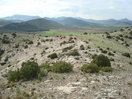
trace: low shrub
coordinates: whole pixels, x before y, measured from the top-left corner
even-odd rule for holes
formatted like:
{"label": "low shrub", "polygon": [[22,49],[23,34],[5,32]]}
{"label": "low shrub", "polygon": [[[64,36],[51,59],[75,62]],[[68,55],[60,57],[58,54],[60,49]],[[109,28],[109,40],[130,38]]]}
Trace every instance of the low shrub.
{"label": "low shrub", "polygon": [[107,53],[107,50],[103,50],[102,48],[101,52],[105,54]]}
{"label": "low shrub", "polygon": [[70,46],[65,48],[61,51],[63,52],[67,52],[67,51],[72,49],[73,47],[74,46]]}
{"label": "low shrub", "polygon": [[41,81],[42,81],[42,78],[40,72],[38,75],[38,80]]}
{"label": "low shrub", "polygon": [[114,58],[111,58],[108,60],[113,61],[114,61]]}
{"label": "low shrub", "polygon": [[0,57],[3,53],[4,55],[5,50],[1,49],[0,50]]}
{"label": "low shrub", "polygon": [[16,43],[15,48],[19,48],[19,44],[17,44]]}
{"label": "low shrub", "polygon": [[33,44],[33,41],[29,41],[28,44]]}
{"label": "low shrub", "polygon": [[112,72],[112,68],[110,67],[103,67],[102,66],[101,71],[106,72]]}
{"label": "low shrub", "polygon": [[95,59],[97,56],[97,54],[93,54],[95,55],[92,55],[92,59]]}
{"label": "low shrub", "polygon": [[17,71],[9,71],[7,75],[8,77],[7,78],[9,82],[14,81],[12,82],[19,81],[21,78],[21,74],[19,70],[15,70]]}
{"label": "low shrub", "polygon": [[70,72],[73,70],[73,65],[69,63],[62,61],[57,61],[59,62],[55,62],[52,67],[52,71],[57,73],[61,73]]}
{"label": "low shrub", "polygon": [[87,49],[91,49],[91,48],[88,44]]}
{"label": "low shrub", "polygon": [[45,69],[43,70],[51,71],[51,66],[49,64],[45,63],[44,63],[40,65],[40,70]]}
{"label": "low shrub", "polygon": [[111,52],[109,52],[108,54],[109,56],[113,56],[115,55]]}
{"label": "low shrub", "polygon": [[53,53],[49,55],[48,54],[48,58],[49,58],[53,59],[58,58],[57,53]]}
{"label": "low shrub", "polygon": [[37,62],[31,61],[26,61],[28,62],[23,62],[22,65],[22,67],[20,71],[23,79],[27,80],[32,79],[36,77],[37,77],[37,76],[40,71],[40,69]]}
{"label": "low shrub", "polygon": [[7,39],[2,39],[2,43],[5,44],[9,44],[11,42]]}
{"label": "low shrub", "polygon": [[101,54],[97,56],[92,60],[92,63],[97,64],[97,66],[102,67],[110,67],[111,65],[110,61],[108,57],[103,55],[104,54]]}
{"label": "low shrub", "polygon": [[28,47],[28,45],[25,45],[24,48],[27,49]]}
{"label": "low shrub", "polygon": [[81,71],[85,73],[98,73],[100,69],[99,68],[96,64],[92,63],[88,64],[84,64],[81,68]]}
{"label": "low shrub", "polygon": [[12,33],[13,38],[16,38],[17,34],[16,36],[16,33]]}
{"label": "low shrub", "polygon": [[82,34],[86,35],[89,33],[85,32]]}
{"label": "low shrub", "polygon": [[122,55],[126,57],[129,57],[130,59],[130,53],[123,53]]}
{"label": "low shrub", "polygon": [[61,46],[65,44],[68,44],[66,43],[68,42],[64,41],[60,43],[60,47]]}
{"label": "low shrub", "polygon": [[132,35],[132,31],[131,30],[129,34]]}
{"label": "low shrub", "polygon": [[7,76],[8,81],[14,81],[12,82],[17,81],[18,81],[22,79],[25,80],[29,80],[34,78],[37,77],[40,72],[40,69],[37,63],[33,61],[26,61],[28,62],[24,62],[23,61],[22,66],[20,70],[19,69],[15,71],[9,71],[7,75],[8,77]]}
{"label": "low shrub", "polygon": [[68,53],[67,55],[72,56],[79,56],[80,55],[77,49],[74,49],[74,50]]}
{"label": "low shrub", "polygon": [[120,28],[120,31],[124,31],[123,27],[121,30]]}
{"label": "low shrub", "polygon": [[112,37],[113,36],[107,35],[106,38],[111,39]]}
{"label": "low shrub", "polygon": [[85,49],[84,45],[81,45],[80,48],[80,50],[85,50]]}

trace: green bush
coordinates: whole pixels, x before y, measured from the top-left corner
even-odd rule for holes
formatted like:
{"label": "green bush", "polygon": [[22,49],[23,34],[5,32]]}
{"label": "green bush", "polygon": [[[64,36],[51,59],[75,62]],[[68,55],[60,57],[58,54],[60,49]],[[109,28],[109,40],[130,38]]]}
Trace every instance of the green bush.
{"label": "green bush", "polygon": [[63,61],[59,61],[55,63],[54,63],[52,67],[52,71],[57,73],[61,73],[70,72],[73,70],[73,65],[69,63]]}
{"label": "green bush", "polygon": [[132,31],[130,31],[130,35],[132,35]]}
{"label": "green bush", "polygon": [[27,80],[32,79],[36,77],[37,77],[37,76],[40,71],[40,69],[37,62],[31,61],[26,61],[28,62],[23,62],[22,65],[21,71],[20,71],[23,79]]}
{"label": "green bush", "polygon": [[114,61],[114,58],[111,58],[108,60],[113,61]]}
{"label": "green bush", "polygon": [[17,71],[9,71],[7,75],[8,77],[7,78],[9,82],[14,81],[12,82],[19,81],[21,78],[21,74],[19,70],[15,70]]}
{"label": "green bush", "polygon": [[107,35],[106,38],[111,39],[112,37],[113,36]]}
{"label": "green bush", "polygon": [[112,68],[110,67],[103,67],[100,69],[104,72],[112,72]]}
{"label": "green bush", "polygon": [[15,38],[17,36],[16,33],[12,33],[13,38]]}
{"label": "green bush", "polygon": [[40,70],[43,69],[49,71],[51,71],[51,66],[49,64],[45,63],[44,63],[40,65]]}
{"label": "green bush", "polygon": [[80,48],[80,50],[85,50],[85,49],[84,45],[81,45]]}
{"label": "green bush", "polygon": [[20,70],[13,71],[9,71],[7,75],[8,77],[7,76],[8,81],[14,81],[12,82],[17,81],[18,81],[22,79],[25,80],[29,80],[34,78],[37,77],[40,72],[40,69],[37,63],[33,61],[26,61],[28,62],[24,62],[23,61],[22,66]]}
{"label": "green bush", "polygon": [[19,48],[19,44],[17,44],[16,43],[15,48]]}
{"label": "green bush", "polygon": [[123,53],[122,55],[126,57],[129,57],[130,59],[130,54],[128,53]]}
{"label": "green bush", "polygon": [[81,68],[81,71],[85,73],[98,73],[100,69],[99,68],[96,64],[92,63],[88,64],[84,64]]}
{"label": "green bush", "polygon": [[88,44],[87,49],[91,49],[91,48]]}
{"label": "green bush", "polygon": [[29,40],[28,44],[34,44],[32,43],[34,42]]}
{"label": "green bush", "polygon": [[9,44],[11,42],[7,39],[2,39],[2,43],[5,44]]}
{"label": "green bush", "polygon": [[101,52],[105,54],[107,53],[107,50],[103,50],[102,48]]}
{"label": "green bush", "polygon": [[92,64],[93,63],[97,64],[97,66],[102,67],[110,67],[111,65],[110,61],[107,56],[105,56],[101,54],[97,56],[92,60]]}
{"label": "green bush", "polygon": [[57,54],[55,53],[48,55],[48,59],[49,58],[53,59],[58,58]]}
{"label": "green bush", "polygon": [[27,49],[28,47],[28,45],[25,45],[24,48]]}
{"label": "green bush", "polygon": [[89,33],[85,32],[82,34],[86,35]]}
{"label": "green bush", "polygon": [[114,54],[110,52],[107,54],[110,56],[114,56]]}
{"label": "green bush", "polygon": [[0,49],[0,57],[3,53],[4,55],[5,50]]}
{"label": "green bush", "polygon": [[67,52],[67,51],[72,49],[73,47],[74,46],[70,46],[65,48],[61,51],[63,52]]}
{"label": "green bush", "polygon": [[93,54],[95,55],[92,55],[92,59],[95,59],[97,56],[97,54]]}
{"label": "green bush", "polygon": [[79,56],[80,55],[78,51],[76,50],[78,49],[74,49],[74,50],[68,53],[67,55],[72,56]]}
{"label": "green bush", "polygon": [[38,80],[41,81],[42,81],[42,78],[40,72],[38,75]]}

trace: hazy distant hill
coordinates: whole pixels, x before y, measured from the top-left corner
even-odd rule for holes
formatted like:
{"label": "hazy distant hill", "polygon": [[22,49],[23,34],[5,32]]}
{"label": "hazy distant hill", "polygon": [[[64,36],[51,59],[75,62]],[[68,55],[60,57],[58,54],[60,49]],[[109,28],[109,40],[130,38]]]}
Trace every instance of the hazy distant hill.
{"label": "hazy distant hill", "polygon": [[90,19],[78,18],[78,19],[88,22],[100,24],[107,25],[119,26],[123,27],[128,26],[132,26],[132,21],[126,18],[119,20],[112,19],[104,20],[98,20]]}
{"label": "hazy distant hill", "polygon": [[37,19],[41,17],[37,16],[33,16],[21,15],[12,15],[14,16],[10,16],[2,18],[2,19],[7,20],[15,20],[26,21],[34,19]]}
{"label": "hazy distant hill", "polygon": [[38,18],[40,19],[36,19],[24,22],[18,23],[13,23],[3,26],[0,30],[4,30],[4,33],[7,29],[7,31],[11,30],[9,31],[39,31],[53,29],[60,28],[64,26],[54,21],[47,20],[43,18]]}
{"label": "hazy distant hill", "polygon": [[74,26],[85,27],[101,27],[102,25],[94,23],[83,21],[85,20],[76,19],[78,18],[66,17],[60,17],[56,18],[47,18],[47,19],[56,21],[56,22],[66,25]]}

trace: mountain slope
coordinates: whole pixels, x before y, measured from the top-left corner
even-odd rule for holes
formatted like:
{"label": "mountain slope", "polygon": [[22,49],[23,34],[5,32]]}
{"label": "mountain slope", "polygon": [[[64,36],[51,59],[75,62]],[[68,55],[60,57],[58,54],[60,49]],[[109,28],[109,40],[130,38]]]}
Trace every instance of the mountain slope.
{"label": "mountain slope", "polygon": [[22,21],[12,20],[8,20],[0,19],[0,25],[4,26],[5,25],[13,23],[18,23]]}
{"label": "mountain slope", "polygon": [[38,18],[40,19],[36,19],[24,22],[18,23],[14,23],[3,26],[0,30],[4,30],[5,32],[8,31],[39,31],[53,29],[59,28],[64,26],[54,21],[47,20],[42,18]]}

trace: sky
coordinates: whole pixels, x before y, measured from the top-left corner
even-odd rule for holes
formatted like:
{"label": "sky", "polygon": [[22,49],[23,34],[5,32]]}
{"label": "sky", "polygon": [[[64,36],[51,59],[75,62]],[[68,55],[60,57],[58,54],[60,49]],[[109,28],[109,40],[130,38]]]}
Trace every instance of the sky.
{"label": "sky", "polygon": [[132,19],[132,0],[0,0],[0,17],[3,17],[10,16],[18,14],[23,15],[27,15],[45,17],[59,17],[63,16],[72,17],[80,17],[90,19],[110,19],[112,18],[117,19],[121,19],[125,18]]}

